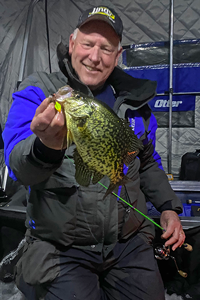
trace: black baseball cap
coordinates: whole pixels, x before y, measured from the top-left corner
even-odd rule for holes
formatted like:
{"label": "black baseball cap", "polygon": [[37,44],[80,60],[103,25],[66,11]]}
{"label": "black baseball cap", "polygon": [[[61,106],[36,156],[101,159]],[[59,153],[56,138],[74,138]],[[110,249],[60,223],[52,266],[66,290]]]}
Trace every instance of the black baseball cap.
{"label": "black baseball cap", "polygon": [[120,37],[120,42],[122,38],[123,26],[123,24],[121,19],[118,15],[114,10],[104,6],[97,6],[92,8],[91,8],[83,12],[79,18],[78,25],[77,23],[77,28],[79,28],[83,25],[92,20],[101,20],[106,22],[110,25],[111,25],[114,30],[115,30],[116,34]]}

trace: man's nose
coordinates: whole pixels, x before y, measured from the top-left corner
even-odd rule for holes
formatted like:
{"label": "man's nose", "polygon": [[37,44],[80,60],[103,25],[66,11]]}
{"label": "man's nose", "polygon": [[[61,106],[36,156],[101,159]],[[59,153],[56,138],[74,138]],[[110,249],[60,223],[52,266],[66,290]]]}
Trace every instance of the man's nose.
{"label": "man's nose", "polygon": [[100,60],[100,49],[98,47],[94,47],[92,48],[91,48],[89,57],[91,61],[95,62],[99,62]]}

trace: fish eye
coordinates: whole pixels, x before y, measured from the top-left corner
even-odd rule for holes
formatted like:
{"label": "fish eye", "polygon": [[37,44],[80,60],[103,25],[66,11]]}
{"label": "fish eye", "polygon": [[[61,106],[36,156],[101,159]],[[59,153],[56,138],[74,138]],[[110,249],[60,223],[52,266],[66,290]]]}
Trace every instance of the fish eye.
{"label": "fish eye", "polygon": [[87,118],[81,118],[77,124],[78,127],[83,127],[85,124],[87,120]]}

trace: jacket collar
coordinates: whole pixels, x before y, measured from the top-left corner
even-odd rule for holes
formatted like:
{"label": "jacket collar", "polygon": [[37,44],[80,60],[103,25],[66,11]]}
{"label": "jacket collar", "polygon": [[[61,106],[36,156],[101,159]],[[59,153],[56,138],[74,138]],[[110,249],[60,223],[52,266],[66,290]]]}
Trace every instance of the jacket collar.
{"label": "jacket collar", "polygon": [[93,97],[93,95],[90,89],[84,84],[79,80],[71,64],[71,58],[68,52],[68,47],[67,47],[61,42],[57,47],[57,54],[59,67],[62,73],[68,78],[69,84],[72,88],[87,95],[91,97]]}
{"label": "jacket collar", "polygon": [[[150,101],[154,96],[155,98],[156,92],[157,82],[149,80],[135,78],[126,73],[119,67],[115,67],[113,71],[106,82],[111,85],[114,89],[116,93],[117,98],[118,98],[117,102],[115,106],[118,107],[123,103],[130,105],[136,109],[140,108]],[[68,52],[68,48],[61,42],[57,47],[57,54],[59,67],[63,74],[67,77],[69,81],[69,85],[74,89],[80,91],[89,96],[93,96],[89,88],[79,80],[71,64],[71,58]]]}
{"label": "jacket collar", "polygon": [[135,78],[125,72],[119,67],[115,67],[112,73],[108,79],[108,83],[112,85],[115,90],[117,95],[121,100],[118,99],[119,104],[119,105],[123,103],[133,106],[136,110],[143,106],[156,96],[156,91],[157,83],[158,82],[145,79],[143,79]]}

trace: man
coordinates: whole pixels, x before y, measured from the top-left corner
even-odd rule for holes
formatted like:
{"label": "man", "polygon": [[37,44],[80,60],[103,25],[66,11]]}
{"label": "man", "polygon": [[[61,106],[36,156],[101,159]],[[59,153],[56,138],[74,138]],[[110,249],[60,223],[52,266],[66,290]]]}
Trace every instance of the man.
{"label": "man", "polygon": [[[70,37],[68,52],[63,45],[59,45],[58,52],[60,72],[48,74],[42,72],[31,75],[21,83],[19,91],[13,94],[13,102],[4,131],[5,158],[11,176],[30,188],[30,193],[27,208],[27,231],[24,252],[17,265],[16,280],[18,286],[28,299],[101,299],[164,300],[164,290],[151,245],[154,234],[154,225],[110,193],[103,201],[106,190],[98,183],[87,187],[79,186],[75,179],[75,168],[72,161],[75,144],[66,149],[62,148],[66,130],[64,115],[56,111],[53,103],[49,103],[48,96],[67,83],[73,88],[107,103],[120,117],[128,119],[135,132],[143,142],[144,149],[135,160],[131,162],[126,173],[131,180],[124,186],[117,188],[115,192],[132,205],[146,214],[146,196],[161,213],[161,224],[166,231],[163,235],[167,245],[172,245],[173,250],[182,245],[185,238],[177,213],[181,213],[182,207],[170,186],[161,165],[160,158],[155,149],[155,140],[156,122],[146,102],[155,96],[156,82],[132,78],[117,67],[118,59],[122,51],[121,42],[123,26],[121,20],[114,10],[106,7],[95,7],[84,12],[80,17],[77,28]],[[100,181],[105,185],[109,186],[109,180],[106,176]]]}

